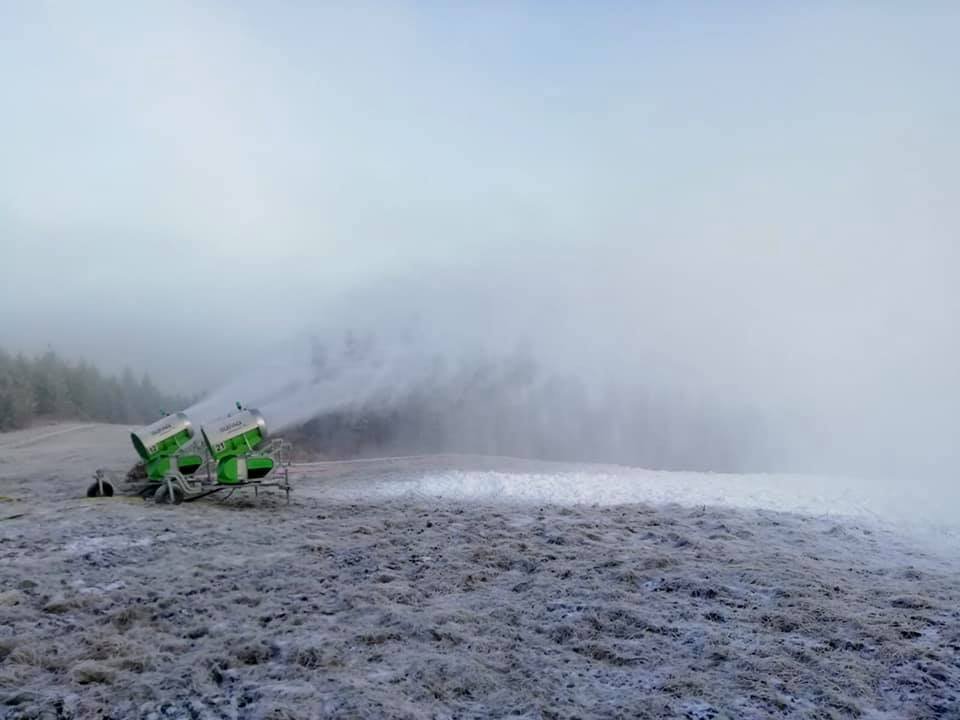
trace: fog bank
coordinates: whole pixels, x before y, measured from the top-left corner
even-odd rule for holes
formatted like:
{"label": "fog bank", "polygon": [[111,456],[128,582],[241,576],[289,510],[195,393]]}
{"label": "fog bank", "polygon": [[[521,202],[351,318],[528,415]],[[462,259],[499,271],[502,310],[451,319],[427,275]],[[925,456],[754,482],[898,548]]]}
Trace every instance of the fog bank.
{"label": "fog bank", "polygon": [[[880,263],[874,254],[871,282],[827,284],[822,265],[794,247],[790,264],[758,242],[753,248],[753,275],[742,272],[744,245],[697,244],[711,259],[690,257],[686,270],[663,271],[675,252],[638,243],[638,249],[567,245],[561,253],[507,253],[504,247],[463,267],[436,267],[394,276],[307,313],[300,340],[275,353],[272,362],[210,396],[205,406],[228,408],[235,399],[260,407],[277,431],[312,421],[301,439],[332,455],[383,452],[454,451],[621,463],[673,469],[852,472],[950,478],[955,471],[956,343],[937,300],[936,268],[909,278],[893,256]],[[852,261],[850,243],[828,259],[835,266]],[[888,293],[867,289],[886,284],[900,291]]]}

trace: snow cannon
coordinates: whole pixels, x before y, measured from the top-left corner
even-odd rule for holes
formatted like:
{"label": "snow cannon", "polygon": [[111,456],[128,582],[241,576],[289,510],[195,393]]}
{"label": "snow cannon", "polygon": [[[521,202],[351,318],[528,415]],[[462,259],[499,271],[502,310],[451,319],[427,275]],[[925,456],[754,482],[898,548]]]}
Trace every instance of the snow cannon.
{"label": "snow cannon", "polygon": [[[169,415],[149,426],[131,433],[131,441],[145,464],[147,484],[138,493],[159,503],[170,504],[197,500],[221,491],[232,493],[238,489],[251,487],[257,495],[261,488],[273,487],[284,491],[289,502],[289,445],[280,439],[267,439],[266,421],[258,411],[244,408],[238,403],[236,412],[202,426],[196,435],[189,419],[183,412]],[[98,474],[90,491],[98,495],[112,494],[112,489]],[[204,467],[207,472],[197,472]],[[217,471],[213,474],[214,463]]]}
{"label": "snow cannon", "polygon": [[179,473],[183,475],[192,475],[203,463],[202,456],[195,454],[180,454],[194,441],[194,431],[191,421],[183,412],[168,415],[151,425],[131,433],[131,440],[136,451],[144,461],[147,477],[152,480],[161,480],[172,473]]}
{"label": "snow cannon", "polygon": [[211,456],[217,463],[217,482],[226,485],[236,485],[264,479],[271,473],[277,464],[276,460],[265,452],[257,453],[267,439],[266,421],[256,409],[244,409],[238,404],[238,412],[219,419],[208,425],[201,427],[201,434]]}

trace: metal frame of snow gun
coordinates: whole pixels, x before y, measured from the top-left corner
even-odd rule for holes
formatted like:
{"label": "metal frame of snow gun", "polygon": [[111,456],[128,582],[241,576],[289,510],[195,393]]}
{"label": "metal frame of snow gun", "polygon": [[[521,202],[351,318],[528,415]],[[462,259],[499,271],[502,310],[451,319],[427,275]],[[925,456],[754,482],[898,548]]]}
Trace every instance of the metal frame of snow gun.
{"label": "metal frame of snow gun", "polygon": [[[144,500],[152,498],[156,503],[175,504],[196,500],[219,492],[228,491],[228,496],[238,489],[252,488],[257,496],[261,488],[276,488],[285,492],[287,503],[290,495],[289,470],[291,463],[291,445],[280,438],[268,439],[265,420],[257,410],[242,408],[238,402],[236,412],[203,426],[199,434],[195,434],[191,420],[183,413],[170,414],[149,426],[131,432],[131,441],[142,461],[146,483],[138,493]],[[114,486],[105,479],[105,471],[101,469],[94,474],[94,483],[87,488],[87,497],[111,497],[114,493]]]}
{"label": "metal frame of snow gun", "polygon": [[[289,477],[290,445],[281,439],[267,440],[266,424],[261,414],[254,409],[244,409],[238,404],[238,412],[226,416],[201,427],[202,445],[205,458],[189,473],[184,473],[179,465],[173,462],[161,478],[147,475],[156,481],[143,490],[145,498],[151,494],[155,502],[174,504],[196,500],[220,492],[229,491],[228,498],[237,489],[252,488],[257,496],[261,488],[276,488],[284,491],[288,503],[290,490]],[[205,473],[196,473],[201,466],[207,468]]]}
{"label": "metal frame of snow gun", "polygon": [[[187,478],[167,477],[153,495],[155,502],[168,503],[191,502],[226,490],[228,499],[237,489],[252,488],[256,497],[260,489],[275,488],[284,492],[288,504],[291,487],[289,482],[290,444],[281,439],[275,439],[257,447],[255,455],[231,457],[229,466],[237,469],[236,479],[224,478],[222,474],[224,465],[223,460],[216,463],[212,457],[207,462],[206,478],[202,481]],[[212,473],[215,467],[217,474],[214,478]]]}

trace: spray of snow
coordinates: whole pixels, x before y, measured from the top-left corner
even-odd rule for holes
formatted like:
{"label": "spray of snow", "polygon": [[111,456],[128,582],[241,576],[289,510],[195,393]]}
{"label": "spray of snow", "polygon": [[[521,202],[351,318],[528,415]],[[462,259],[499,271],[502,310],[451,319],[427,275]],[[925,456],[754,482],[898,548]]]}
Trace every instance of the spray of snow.
{"label": "spray of snow", "polygon": [[[670,350],[663,339],[695,330],[652,312],[637,315],[610,293],[565,282],[552,289],[529,285],[544,272],[508,273],[484,265],[472,275],[428,273],[370,290],[364,289],[305,314],[337,320],[302,328],[309,339],[283,348],[271,348],[272,360],[257,363],[186,411],[198,425],[231,412],[237,400],[264,413],[271,433],[284,432],[314,418],[335,421],[342,415],[389,424],[388,443],[358,449],[367,454],[450,451],[628,464],[663,469],[837,473],[896,476],[909,487],[922,472],[932,495],[954,484],[958,459],[954,442],[956,384],[898,374],[894,383],[883,366],[864,376],[868,363],[845,367],[841,353],[814,391],[807,389],[798,368],[785,363],[797,353],[774,354],[765,335],[742,356],[724,357],[736,344],[714,336],[709,353],[696,343]],[[872,384],[847,381],[852,377],[872,379]],[[523,301],[536,288],[537,303]],[[659,307],[653,296],[643,307]],[[335,448],[330,456],[347,456]]]}
{"label": "spray of snow", "polygon": [[295,358],[272,362],[255,368],[236,377],[184,411],[195,423],[204,424],[229,412],[237,401],[251,407],[260,407],[267,403],[282,398],[292,397],[298,391],[310,383],[310,369],[307,363],[297,362]]}
{"label": "spray of snow", "polygon": [[389,407],[420,383],[436,378],[440,367],[427,348],[409,341],[379,343],[347,334],[341,342],[322,344],[317,341],[298,347],[282,360],[275,360],[240,375],[185,411],[194,422],[204,423],[228,413],[237,401],[260,410],[272,432],[281,432],[325,413],[375,404],[379,407]]}

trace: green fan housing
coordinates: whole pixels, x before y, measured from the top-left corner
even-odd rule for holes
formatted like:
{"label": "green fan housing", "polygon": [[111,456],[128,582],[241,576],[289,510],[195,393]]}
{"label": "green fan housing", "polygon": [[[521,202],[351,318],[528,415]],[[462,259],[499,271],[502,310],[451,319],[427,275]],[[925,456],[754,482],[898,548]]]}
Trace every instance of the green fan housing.
{"label": "green fan housing", "polygon": [[236,484],[265,477],[275,466],[275,460],[268,456],[254,456],[242,457],[233,456],[222,459],[218,464],[217,475],[218,482],[222,484]]}
{"label": "green fan housing", "polygon": [[260,427],[255,427],[212,446],[205,431],[201,430],[206,445],[213,458],[218,461],[227,458],[252,452],[264,439],[264,434]]}
{"label": "green fan housing", "polygon": [[150,447],[145,447],[143,443],[136,433],[131,433],[131,440],[137,452],[141,458],[148,462],[153,459],[161,456],[173,454],[190,441],[192,434],[190,428],[185,428],[176,434],[169,437]]}

